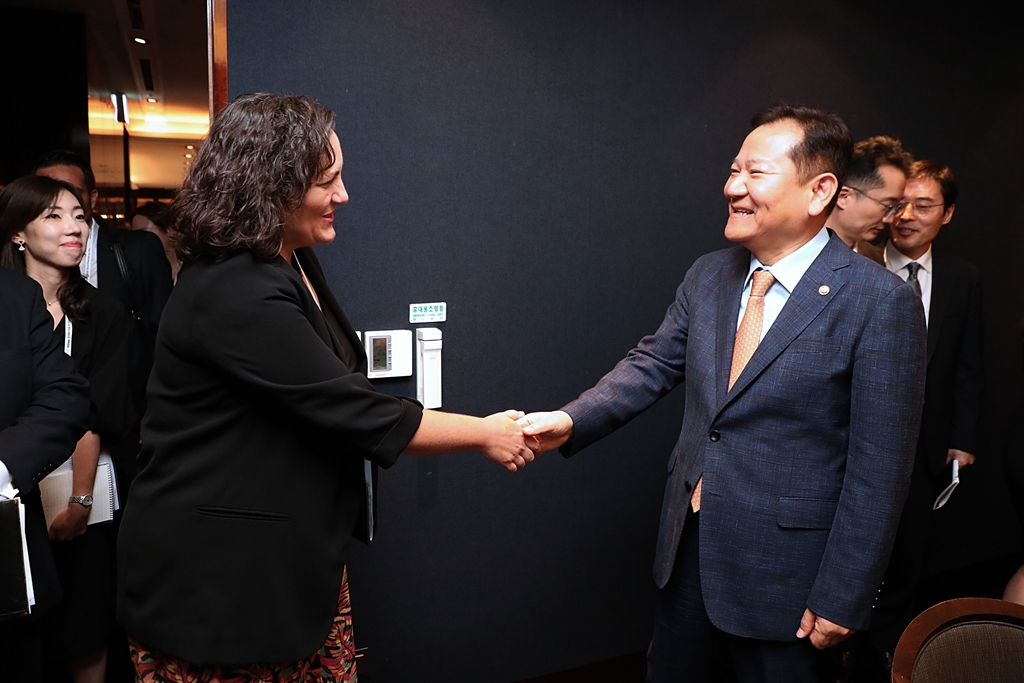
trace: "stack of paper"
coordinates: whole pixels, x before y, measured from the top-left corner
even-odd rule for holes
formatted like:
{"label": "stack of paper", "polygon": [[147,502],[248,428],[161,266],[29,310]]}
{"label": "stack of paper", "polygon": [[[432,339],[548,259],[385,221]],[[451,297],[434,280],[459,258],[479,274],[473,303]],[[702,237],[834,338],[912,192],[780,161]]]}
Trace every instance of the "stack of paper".
{"label": "stack of paper", "polygon": [[4,618],[29,614],[35,601],[25,533],[25,519],[24,506],[19,498],[13,499],[0,499],[0,619]]}
{"label": "stack of paper", "polygon": [[[112,521],[114,511],[120,507],[116,483],[116,477],[113,463],[109,454],[101,453],[97,467],[93,491],[93,503],[87,523],[93,524]],[[72,461],[70,458],[39,483],[46,522],[48,529],[57,514],[67,508],[68,501],[72,494],[73,474]]]}

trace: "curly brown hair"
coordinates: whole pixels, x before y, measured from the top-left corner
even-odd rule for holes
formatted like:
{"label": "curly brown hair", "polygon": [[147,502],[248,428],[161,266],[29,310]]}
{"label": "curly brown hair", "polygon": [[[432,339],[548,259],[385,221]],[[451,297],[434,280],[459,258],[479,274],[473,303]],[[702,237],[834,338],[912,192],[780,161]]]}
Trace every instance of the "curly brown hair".
{"label": "curly brown hair", "polygon": [[299,207],[306,192],[335,162],[330,140],[336,114],[307,97],[257,93],[239,97],[228,105],[216,118],[168,213],[168,228],[178,232],[176,247],[180,261],[186,264],[204,255],[222,258],[230,251],[249,250],[258,260],[271,261],[280,253],[285,216]]}

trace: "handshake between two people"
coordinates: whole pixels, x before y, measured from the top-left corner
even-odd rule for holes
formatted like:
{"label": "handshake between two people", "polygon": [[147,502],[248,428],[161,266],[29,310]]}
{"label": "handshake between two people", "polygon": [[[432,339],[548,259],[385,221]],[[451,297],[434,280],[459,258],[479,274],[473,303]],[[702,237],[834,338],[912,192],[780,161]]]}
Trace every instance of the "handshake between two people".
{"label": "handshake between two people", "polygon": [[573,421],[567,413],[561,411],[525,413],[521,411],[510,410],[482,418],[489,423],[488,438],[478,450],[491,461],[503,467],[511,473],[524,466],[546,451],[558,448],[571,438],[573,431]]}

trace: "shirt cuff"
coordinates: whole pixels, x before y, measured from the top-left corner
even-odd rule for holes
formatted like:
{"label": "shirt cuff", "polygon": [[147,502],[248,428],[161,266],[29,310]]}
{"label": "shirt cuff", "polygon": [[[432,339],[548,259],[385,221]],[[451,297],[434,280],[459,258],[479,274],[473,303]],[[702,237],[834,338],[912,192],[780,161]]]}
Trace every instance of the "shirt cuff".
{"label": "shirt cuff", "polygon": [[18,489],[13,486],[12,476],[4,463],[0,460],[0,499],[6,498],[11,499],[15,498],[19,493]]}

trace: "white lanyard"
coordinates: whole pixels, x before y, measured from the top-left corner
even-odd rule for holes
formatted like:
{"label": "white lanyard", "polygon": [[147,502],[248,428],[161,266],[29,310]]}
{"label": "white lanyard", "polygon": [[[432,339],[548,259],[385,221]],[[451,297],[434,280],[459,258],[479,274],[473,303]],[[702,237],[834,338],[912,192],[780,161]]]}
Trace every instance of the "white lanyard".
{"label": "white lanyard", "polygon": [[65,325],[65,334],[64,351],[68,356],[72,356],[72,344],[73,326],[69,315],[64,315]]}

